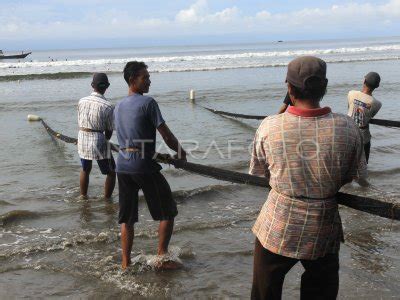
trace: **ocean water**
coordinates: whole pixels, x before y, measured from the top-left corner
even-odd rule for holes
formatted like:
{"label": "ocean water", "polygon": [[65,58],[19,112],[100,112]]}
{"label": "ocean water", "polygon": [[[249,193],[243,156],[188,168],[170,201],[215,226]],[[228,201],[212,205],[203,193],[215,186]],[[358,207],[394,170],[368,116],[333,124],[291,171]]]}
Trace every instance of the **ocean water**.
{"label": "ocean water", "polygon": [[[90,200],[79,200],[79,159],[75,146],[55,142],[49,137],[40,123],[26,122],[27,113],[40,115],[55,129],[67,135],[77,137],[77,101],[91,92],[90,84],[92,71],[108,72],[111,86],[105,95],[115,104],[127,94],[127,88],[122,76],[123,65],[131,59],[144,60],[150,67],[152,84],[149,94],[157,100],[168,125],[191,153],[189,161],[242,172],[247,172],[250,154],[248,149],[260,121],[242,121],[214,115],[201,106],[238,113],[271,115],[277,112],[286,93],[284,81],[287,63],[296,56],[307,54],[319,56],[328,62],[329,90],[321,103],[340,113],[346,113],[348,90],[361,88],[363,77],[369,70],[381,73],[382,83],[374,95],[384,104],[377,117],[382,119],[399,120],[399,103],[400,38],[317,41],[253,44],[157,47],[147,48],[37,51],[22,61],[0,61],[0,158],[0,298],[44,297],[97,298],[249,298],[252,278],[252,261],[254,237],[250,230],[268,192],[261,188],[232,184],[192,174],[164,165],[163,172],[169,182],[178,205],[179,213],[171,243],[171,256],[185,265],[181,270],[157,272],[153,268],[157,243],[157,223],[152,221],[144,201],[140,201],[140,220],[135,229],[132,268],[122,273],[120,267],[120,241],[117,221],[118,205],[118,187],[111,202],[102,198],[104,178],[95,165],[92,172],[89,190]],[[400,254],[400,223],[373,216],[341,206],[346,240],[341,249],[340,298],[358,299],[397,298],[400,292]],[[370,125],[373,137],[369,171],[372,187],[367,189],[351,184],[345,187],[344,191],[398,203],[400,191],[400,130]],[[284,299],[298,299],[302,266],[297,266],[288,273],[284,288]],[[189,89],[195,89],[197,97],[195,104],[188,100]],[[159,139],[159,152],[168,151]]]}

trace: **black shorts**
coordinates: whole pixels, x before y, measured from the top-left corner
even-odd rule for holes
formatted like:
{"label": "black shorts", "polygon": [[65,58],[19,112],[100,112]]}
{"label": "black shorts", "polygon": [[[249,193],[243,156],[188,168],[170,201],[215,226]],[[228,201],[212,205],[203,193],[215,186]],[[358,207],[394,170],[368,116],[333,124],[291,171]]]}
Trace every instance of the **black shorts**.
{"label": "black shorts", "polygon": [[[101,172],[103,175],[107,175],[113,172],[115,172],[115,166],[116,168],[115,162],[113,157],[111,155],[111,158],[109,159],[96,160]],[[83,171],[87,171],[91,170],[92,166],[92,160],[88,160],[84,159],[81,158],[81,163]]]}
{"label": "black shorts", "polygon": [[176,203],[173,198],[169,184],[160,172],[147,174],[143,173],[133,174],[117,173],[119,189],[119,224],[125,223],[132,225],[138,221],[138,193],[140,189],[142,190],[149,210],[153,220],[173,220],[178,213]]}

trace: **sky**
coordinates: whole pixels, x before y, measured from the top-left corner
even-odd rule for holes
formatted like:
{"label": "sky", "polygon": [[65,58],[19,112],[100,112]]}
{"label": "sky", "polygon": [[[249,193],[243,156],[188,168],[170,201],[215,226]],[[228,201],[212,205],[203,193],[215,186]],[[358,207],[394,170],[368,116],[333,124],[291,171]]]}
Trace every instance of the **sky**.
{"label": "sky", "polygon": [[280,40],[310,40],[375,37],[400,35],[400,0],[354,1],[331,0],[323,1],[299,0],[295,1],[243,0],[149,0],[145,1],[123,0],[0,0],[0,49],[9,50],[62,49],[122,47],[169,45],[264,42]]}

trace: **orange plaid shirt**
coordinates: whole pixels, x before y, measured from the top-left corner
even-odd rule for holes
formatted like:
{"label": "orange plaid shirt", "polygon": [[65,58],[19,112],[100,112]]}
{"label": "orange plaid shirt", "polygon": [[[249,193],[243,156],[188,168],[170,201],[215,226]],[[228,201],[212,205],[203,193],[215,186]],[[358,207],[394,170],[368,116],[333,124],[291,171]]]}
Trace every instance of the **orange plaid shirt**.
{"label": "orange plaid shirt", "polygon": [[269,178],[271,190],[253,228],[254,233],[265,248],[274,253],[288,257],[313,260],[324,256],[328,253],[335,253],[339,251],[340,243],[343,239],[343,231],[335,195],[343,185],[357,178],[366,177],[367,173],[362,137],[353,120],[345,115],[332,113],[330,108],[308,109],[300,109],[291,105],[286,113],[269,117],[263,120],[257,131],[254,141],[249,173]]}

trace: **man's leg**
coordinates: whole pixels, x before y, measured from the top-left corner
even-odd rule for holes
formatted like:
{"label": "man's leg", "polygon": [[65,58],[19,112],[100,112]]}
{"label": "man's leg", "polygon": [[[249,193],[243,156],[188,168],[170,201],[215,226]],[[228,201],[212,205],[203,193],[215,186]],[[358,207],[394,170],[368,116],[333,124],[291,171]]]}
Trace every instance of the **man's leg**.
{"label": "man's leg", "polygon": [[81,197],[85,198],[89,197],[87,195],[89,182],[89,178],[92,167],[92,161],[90,160],[81,159],[81,162],[82,168],[80,172],[80,193]]}
{"label": "man's leg", "polygon": [[160,221],[159,228],[159,235],[158,254],[160,255],[168,253],[168,246],[172,235],[174,223],[174,219],[178,213],[176,203],[173,198],[170,187],[164,176],[159,172],[149,174],[143,174],[134,177],[136,182],[140,187],[144,194],[148,208],[153,219]]}
{"label": "man's leg", "polygon": [[110,157],[112,158],[108,159],[98,160],[97,162],[101,171],[102,174],[107,176],[105,181],[104,190],[104,197],[107,199],[111,198],[113,192],[115,187],[116,179],[115,166],[115,162],[112,156]]}
{"label": "man's leg", "polygon": [[164,220],[160,221],[158,234],[159,238],[158,249],[158,255],[162,255],[168,253],[168,246],[172,235],[174,223],[174,222],[173,218],[172,220]]}
{"label": "man's leg", "polygon": [[301,278],[301,299],[319,299],[330,300],[336,299],[339,287],[339,253],[335,254],[328,254],[325,256],[316,260],[302,260],[301,262],[305,270]]}
{"label": "man's leg", "polygon": [[104,188],[104,195],[106,199],[112,198],[111,197],[115,187],[116,179],[116,174],[115,172],[111,172],[108,174],[107,175]]}
{"label": "man's leg", "polygon": [[131,264],[131,253],[133,244],[134,232],[134,227],[133,225],[129,225],[126,223],[122,223],[121,226],[121,237],[122,257],[122,268],[125,269]]}
{"label": "man's leg", "polygon": [[371,142],[366,143],[368,144],[364,144],[364,149],[365,153],[366,161],[368,164],[370,154]]}
{"label": "man's leg", "polygon": [[251,295],[251,299],[255,300],[262,299],[266,299],[270,300],[281,299],[282,293],[282,287],[286,273],[299,261],[296,259],[285,257],[271,252],[263,247],[257,238],[256,239],[255,244],[253,274],[253,281]]}
{"label": "man's leg", "polygon": [[119,197],[119,224],[121,224],[121,237],[122,259],[122,268],[124,269],[130,265],[131,261],[131,253],[133,244],[134,234],[134,223],[138,221],[138,191],[139,189],[135,182],[132,179],[131,175],[127,174],[122,174],[118,173]]}

